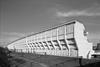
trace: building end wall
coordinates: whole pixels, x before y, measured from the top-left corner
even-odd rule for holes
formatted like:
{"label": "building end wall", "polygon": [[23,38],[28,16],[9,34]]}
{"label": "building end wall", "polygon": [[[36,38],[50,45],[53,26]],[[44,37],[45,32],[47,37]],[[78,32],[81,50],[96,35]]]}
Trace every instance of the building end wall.
{"label": "building end wall", "polygon": [[91,58],[91,54],[93,50],[92,49],[92,43],[90,43],[88,42],[86,34],[84,25],[82,23],[76,22],[75,24],[74,31],[74,35],[75,39],[78,49],[78,56],[83,56],[83,58]]}

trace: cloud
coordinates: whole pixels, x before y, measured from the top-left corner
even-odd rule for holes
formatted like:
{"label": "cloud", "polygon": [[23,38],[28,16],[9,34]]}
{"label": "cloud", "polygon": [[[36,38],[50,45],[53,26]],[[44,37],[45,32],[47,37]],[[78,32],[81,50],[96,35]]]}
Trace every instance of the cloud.
{"label": "cloud", "polygon": [[69,10],[61,11],[56,11],[56,15],[59,17],[69,17],[82,16],[100,16],[100,6],[98,7],[94,7],[96,6],[92,7],[80,10],[73,10],[67,11]]}
{"label": "cloud", "polygon": [[77,11],[73,10],[74,11],[62,12],[57,12],[57,16],[60,17],[67,17],[80,16],[100,16],[100,13],[98,12],[90,12],[85,10],[81,11]]}

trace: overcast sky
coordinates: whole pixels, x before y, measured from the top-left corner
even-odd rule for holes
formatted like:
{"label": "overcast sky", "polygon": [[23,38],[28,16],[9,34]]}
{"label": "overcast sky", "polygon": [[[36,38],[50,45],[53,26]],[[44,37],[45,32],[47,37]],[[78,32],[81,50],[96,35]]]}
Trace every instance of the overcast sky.
{"label": "overcast sky", "polygon": [[66,20],[67,21],[74,19],[76,19],[80,21],[85,25],[86,29],[89,33],[88,38],[93,41],[100,40],[100,0],[0,0],[0,41],[2,44],[13,41],[14,40],[26,35],[36,32],[38,32],[45,29],[46,28],[62,23]]}

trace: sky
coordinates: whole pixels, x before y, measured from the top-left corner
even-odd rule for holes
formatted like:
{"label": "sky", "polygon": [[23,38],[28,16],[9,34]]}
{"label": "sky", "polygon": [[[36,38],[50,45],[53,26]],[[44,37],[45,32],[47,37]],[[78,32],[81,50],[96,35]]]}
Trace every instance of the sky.
{"label": "sky", "polygon": [[69,21],[75,19],[81,22],[85,25],[86,29],[89,33],[88,38],[91,42],[100,42],[100,0],[0,0],[0,45],[3,46],[7,45],[10,42],[27,35],[37,32],[41,31],[48,28],[59,24],[64,22],[65,21]]}

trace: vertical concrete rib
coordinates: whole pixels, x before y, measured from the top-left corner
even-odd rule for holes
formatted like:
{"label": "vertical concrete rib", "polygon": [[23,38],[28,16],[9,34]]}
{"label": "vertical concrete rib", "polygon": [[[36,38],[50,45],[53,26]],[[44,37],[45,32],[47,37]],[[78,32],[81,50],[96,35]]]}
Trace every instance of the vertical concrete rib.
{"label": "vertical concrete rib", "polygon": [[67,30],[66,32],[67,28],[66,30],[67,27],[65,25],[65,40],[68,50],[68,54],[70,57],[70,51],[69,42],[68,44],[66,33],[67,35]]}
{"label": "vertical concrete rib", "polygon": [[52,34],[52,30],[49,32],[51,33],[50,38],[51,36],[51,40],[50,40],[54,48],[55,51],[56,47],[53,42]]}
{"label": "vertical concrete rib", "polygon": [[44,42],[43,44],[44,40],[44,36],[42,32],[41,34],[41,44],[42,44],[44,48],[42,49],[45,50],[46,48]]}
{"label": "vertical concrete rib", "polygon": [[37,41],[36,43],[39,51],[41,49],[39,44],[38,43]]}
{"label": "vertical concrete rib", "polygon": [[27,50],[29,49],[28,40],[26,36],[26,46],[28,47]]}
{"label": "vertical concrete rib", "polygon": [[45,40],[46,44],[50,51],[50,49],[51,49],[47,41],[48,40]]}
{"label": "vertical concrete rib", "polygon": [[48,40],[48,43],[52,51],[54,48],[54,47],[50,40]]}
{"label": "vertical concrete rib", "polygon": [[46,35],[46,31],[44,35],[45,36],[45,40],[46,44],[50,51],[50,49],[51,49],[47,41]]}
{"label": "vertical concrete rib", "polygon": [[43,43],[42,45],[41,40],[39,43],[41,47],[41,50],[45,49],[44,48]]}
{"label": "vertical concrete rib", "polygon": [[40,50],[42,49],[40,43],[38,41],[37,43],[39,47],[39,51]]}
{"label": "vertical concrete rib", "polygon": [[54,44],[52,39],[51,42],[54,48],[54,50],[56,50],[56,46]]}
{"label": "vertical concrete rib", "polygon": [[34,42],[36,49],[37,51],[38,49],[36,42]]}
{"label": "vertical concrete rib", "polygon": [[41,42],[44,48],[42,49],[45,50],[46,49],[45,44],[42,42],[44,41]]}
{"label": "vertical concrete rib", "polygon": [[35,46],[34,48],[33,40],[32,42],[32,50],[34,50]]}
{"label": "vertical concrete rib", "polygon": [[63,49],[61,44],[60,43],[60,42],[58,38],[58,28],[57,30],[57,41],[59,46],[61,50]]}
{"label": "vertical concrete rib", "polygon": [[42,34],[40,32],[40,37],[39,35],[40,39],[39,42],[42,49],[43,51],[44,49],[44,45],[42,43],[43,39],[42,41]]}
{"label": "vertical concrete rib", "polygon": [[35,43],[33,41],[34,49],[35,51],[37,49]]}
{"label": "vertical concrete rib", "polygon": [[39,44],[40,40],[40,36],[39,35],[41,34],[37,34],[37,43],[40,49],[39,50],[43,49],[42,48],[40,42]]}

